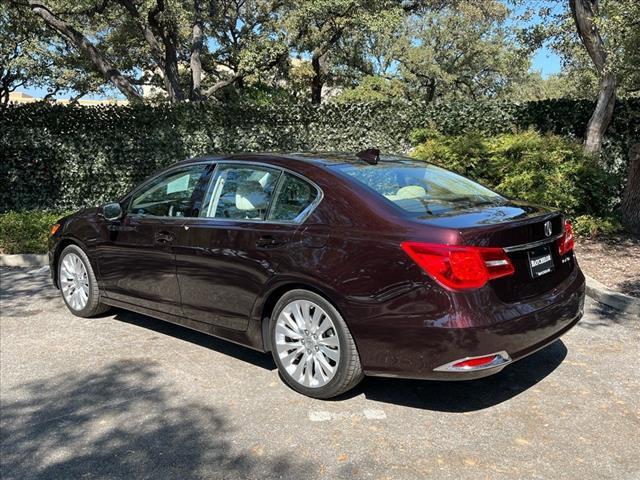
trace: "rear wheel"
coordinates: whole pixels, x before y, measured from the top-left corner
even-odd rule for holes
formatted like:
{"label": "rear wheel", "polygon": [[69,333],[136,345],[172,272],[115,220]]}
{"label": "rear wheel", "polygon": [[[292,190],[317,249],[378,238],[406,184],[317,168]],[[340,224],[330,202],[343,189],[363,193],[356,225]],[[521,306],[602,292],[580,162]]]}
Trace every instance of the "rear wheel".
{"label": "rear wheel", "polygon": [[58,283],[64,301],[68,308],[74,315],[82,317],[90,317],[107,311],[110,307],[100,303],[100,294],[96,278],[88,258],[83,250],[75,245],[69,245],[62,251],[58,264]]}
{"label": "rear wheel", "polygon": [[316,293],[301,289],[288,292],[279,300],[274,309],[270,325],[270,332],[273,357],[283,378],[294,390],[311,397],[323,399],[334,397],[348,391],[360,382],[364,377],[355,343],[345,322],[333,305]]}

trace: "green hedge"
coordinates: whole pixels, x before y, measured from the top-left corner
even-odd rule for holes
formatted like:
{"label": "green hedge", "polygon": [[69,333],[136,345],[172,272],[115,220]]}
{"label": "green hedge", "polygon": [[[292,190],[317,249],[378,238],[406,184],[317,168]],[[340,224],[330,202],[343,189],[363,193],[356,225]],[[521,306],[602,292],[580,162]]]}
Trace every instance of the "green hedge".
{"label": "green hedge", "polygon": [[594,158],[584,154],[581,144],[566,137],[552,134],[541,134],[534,130],[512,133],[506,133],[490,136],[473,133],[453,136],[447,136],[428,130],[420,130],[413,133],[414,140],[420,142],[412,152],[412,156],[446,167],[475,180],[509,197],[558,208],[576,221],[576,233],[584,234],[612,233],[621,227],[614,217],[615,200],[620,194],[617,175],[602,168]]}
{"label": "green hedge", "polygon": [[47,242],[51,226],[66,213],[54,212],[28,211],[21,212],[7,212],[0,214],[0,254],[47,253]]}
{"label": "green hedge", "polygon": [[[5,107],[0,110],[0,211],[32,209],[69,209],[117,198],[129,188],[159,168],[190,156],[219,152],[244,151],[356,150],[374,145],[389,153],[405,153],[411,146],[410,133],[420,127],[436,127],[442,134],[453,135],[474,132],[493,134],[529,128],[580,137],[593,107],[590,101],[550,100],[523,104],[496,102],[458,102],[423,104],[392,103],[311,105],[307,104],[259,106],[254,105],[184,104],[173,106],[119,106],[79,107],[39,103]],[[625,170],[624,155],[632,138],[639,138],[640,99],[619,102],[605,147],[607,167],[618,174],[617,183],[622,184],[622,174]]]}

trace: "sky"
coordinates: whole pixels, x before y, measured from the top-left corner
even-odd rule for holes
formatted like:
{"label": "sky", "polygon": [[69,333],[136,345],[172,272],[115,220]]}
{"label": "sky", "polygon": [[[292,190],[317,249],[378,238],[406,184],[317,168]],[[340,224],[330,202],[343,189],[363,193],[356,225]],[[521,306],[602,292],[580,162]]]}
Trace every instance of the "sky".
{"label": "sky", "polygon": [[533,57],[531,71],[540,71],[543,77],[546,78],[550,75],[556,74],[561,71],[561,60],[558,55],[547,47],[543,47],[536,52]]}

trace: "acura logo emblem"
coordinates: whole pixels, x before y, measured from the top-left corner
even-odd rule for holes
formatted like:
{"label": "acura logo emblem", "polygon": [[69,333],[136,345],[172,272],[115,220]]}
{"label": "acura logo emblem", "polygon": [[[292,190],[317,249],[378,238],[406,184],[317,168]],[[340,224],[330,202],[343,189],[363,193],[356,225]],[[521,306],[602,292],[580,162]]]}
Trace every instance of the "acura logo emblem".
{"label": "acura logo emblem", "polygon": [[546,221],[544,224],[544,232],[546,237],[547,237],[551,236],[552,232],[552,226],[551,221]]}

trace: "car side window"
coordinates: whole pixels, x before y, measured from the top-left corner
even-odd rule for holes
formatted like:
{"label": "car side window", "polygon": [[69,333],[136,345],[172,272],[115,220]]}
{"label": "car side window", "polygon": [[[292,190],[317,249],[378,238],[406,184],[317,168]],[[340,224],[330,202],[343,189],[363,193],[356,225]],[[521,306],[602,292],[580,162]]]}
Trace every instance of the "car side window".
{"label": "car side window", "polygon": [[269,213],[269,220],[278,221],[296,221],[301,214],[314,202],[318,195],[317,189],[307,182],[296,176],[285,173],[283,181],[273,205]]}
{"label": "car side window", "polygon": [[210,183],[199,217],[241,220],[265,220],[277,182],[281,172],[275,169],[249,166],[227,165],[220,165]]}
{"label": "car side window", "polygon": [[132,214],[166,217],[184,217],[190,215],[192,195],[200,179],[206,173],[208,165],[204,164],[198,164],[171,171],[156,178],[133,196],[128,211]]}

